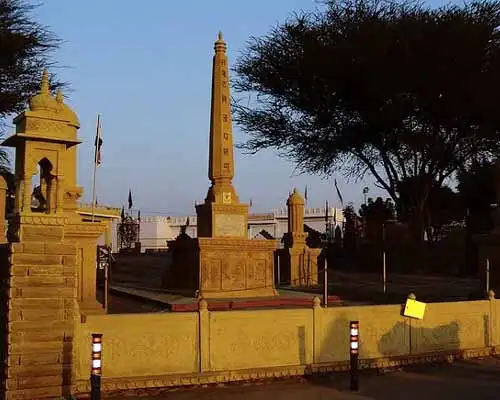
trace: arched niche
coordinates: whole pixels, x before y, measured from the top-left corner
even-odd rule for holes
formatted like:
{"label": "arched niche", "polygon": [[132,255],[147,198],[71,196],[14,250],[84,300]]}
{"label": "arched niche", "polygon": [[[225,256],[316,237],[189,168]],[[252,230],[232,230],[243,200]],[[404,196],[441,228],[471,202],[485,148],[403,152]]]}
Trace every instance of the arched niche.
{"label": "arched niche", "polygon": [[56,177],[53,173],[53,164],[46,156],[37,162],[34,172],[31,176],[30,189],[32,190],[31,195],[31,212],[51,213],[55,210],[56,194]]}

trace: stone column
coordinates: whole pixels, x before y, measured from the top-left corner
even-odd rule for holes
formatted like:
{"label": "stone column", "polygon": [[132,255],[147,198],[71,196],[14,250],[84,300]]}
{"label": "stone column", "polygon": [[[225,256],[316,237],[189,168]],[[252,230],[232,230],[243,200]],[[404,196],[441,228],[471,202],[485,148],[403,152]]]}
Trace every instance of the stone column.
{"label": "stone column", "polygon": [[307,246],[306,241],[308,234],[304,232],[304,209],[305,201],[295,188],[293,192],[289,197],[287,202],[288,210],[288,234],[287,249],[285,253],[286,259],[281,265],[286,266],[287,270],[285,274],[290,280],[291,287],[310,287],[318,284],[318,259],[321,249],[312,249]]}
{"label": "stone column", "polygon": [[59,398],[70,395],[73,382],[72,363],[73,348],[72,339],[74,330],[75,300],[75,245],[62,243],[64,219],[56,220],[44,214],[33,216],[23,216],[20,225],[26,239],[19,243],[11,243],[6,254],[1,260],[3,273],[8,275],[8,284],[2,287],[2,308],[9,311],[4,313],[4,323],[2,327],[5,333],[4,351],[5,358],[4,371],[6,379],[4,386],[0,390],[0,398],[26,400],[48,398]]}

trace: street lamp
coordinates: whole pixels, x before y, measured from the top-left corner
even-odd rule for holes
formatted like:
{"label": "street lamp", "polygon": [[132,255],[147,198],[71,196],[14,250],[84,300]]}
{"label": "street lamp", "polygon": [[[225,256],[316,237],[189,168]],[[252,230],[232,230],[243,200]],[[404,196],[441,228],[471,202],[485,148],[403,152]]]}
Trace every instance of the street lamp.
{"label": "street lamp", "polygon": [[102,364],[102,334],[96,333],[92,333],[92,350],[90,384],[91,382],[91,400],[101,400],[101,386]]}
{"label": "street lamp", "polygon": [[350,331],[350,391],[357,391],[359,386],[358,383],[358,368],[359,346],[359,321],[350,321],[349,325]]}

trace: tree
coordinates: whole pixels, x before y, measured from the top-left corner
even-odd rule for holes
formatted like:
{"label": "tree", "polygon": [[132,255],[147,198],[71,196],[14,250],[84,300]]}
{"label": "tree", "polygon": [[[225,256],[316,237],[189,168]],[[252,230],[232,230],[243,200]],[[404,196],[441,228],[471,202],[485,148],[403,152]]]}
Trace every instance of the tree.
{"label": "tree", "polygon": [[[39,90],[41,76],[43,69],[55,65],[50,56],[54,50],[58,48],[61,42],[48,28],[35,21],[32,13],[37,7],[24,0],[0,0],[0,133],[2,137],[5,133],[6,120],[13,114],[23,111],[29,98]],[[8,155],[4,149],[0,149],[0,172],[10,169]],[[55,90],[65,84],[52,79],[50,89]]]}
{"label": "tree", "polygon": [[369,198],[366,204],[361,205],[359,212],[360,216],[372,221],[383,223],[391,219],[395,218],[395,210],[394,205],[391,199],[387,199],[384,201],[382,197],[378,197],[374,200],[371,198]]}
{"label": "tree", "polygon": [[487,161],[483,161],[474,164],[465,171],[460,172],[457,177],[458,183],[458,189],[461,202],[464,208],[466,208],[468,217],[468,227],[472,232],[487,231],[492,227],[491,212],[491,205],[497,203],[498,177],[498,168],[494,163]]}
{"label": "tree", "polygon": [[402,205],[415,222],[415,233],[419,240],[426,226],[430,192],[477,159],[493,157],[500,150],[500,115],[497,111],[500,78],[500,1],[482,1],[459,5],[449,5],[434,9],[410,0],[402,2],[375,0],[327,0],[319,11],[295,15],[263,37],[252,38],[235,65],[236,78],[233,84],[238,97],[234,103],[235,120],[250,139],[240,146],[252,153],[269,148],[276,149],[280,155],[293,161],[301,171],[328,175],[341,171],[349,178],[360,178],[369,172],[400,208],[403,196],[410,203]]}

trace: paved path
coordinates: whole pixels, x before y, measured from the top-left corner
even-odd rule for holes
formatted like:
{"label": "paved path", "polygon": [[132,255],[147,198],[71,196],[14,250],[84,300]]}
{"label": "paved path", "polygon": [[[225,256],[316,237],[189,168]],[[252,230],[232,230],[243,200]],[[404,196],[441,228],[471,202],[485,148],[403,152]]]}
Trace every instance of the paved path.
{"label": "paved path", "polygon": [[360,393],[351,393],[348,389],[348,376],[339,374],[323,377],[314,377],[250,385],[239,385],[216,388],[182,390],[159,393],[152,397],[124,397],[129,400],[157,400],[161,399],[176,400],[321,400],[384,400],[403,398],[407,400],[467,400],[476,398],[483,400],[496,400],[500,398],[500,359],[487,359],[483,360],[458,362],[452,365],[430,366],[415,366],[402,371],[391,372],[383,375],[378,375],[372,371],[360,375]]}

